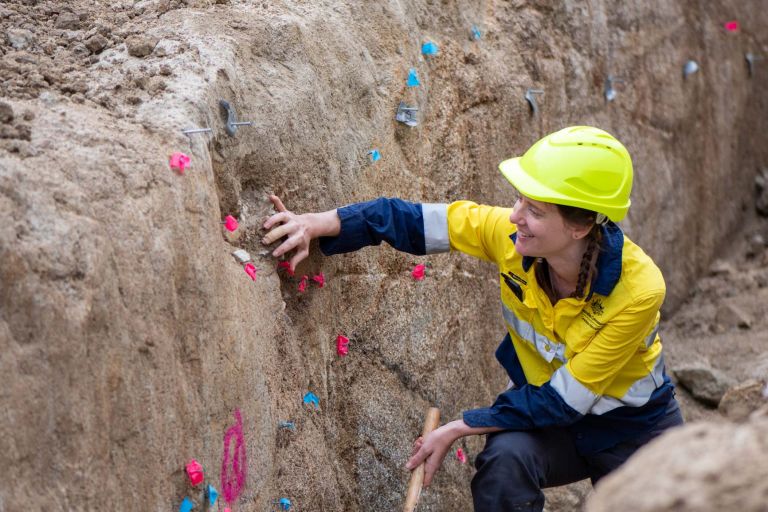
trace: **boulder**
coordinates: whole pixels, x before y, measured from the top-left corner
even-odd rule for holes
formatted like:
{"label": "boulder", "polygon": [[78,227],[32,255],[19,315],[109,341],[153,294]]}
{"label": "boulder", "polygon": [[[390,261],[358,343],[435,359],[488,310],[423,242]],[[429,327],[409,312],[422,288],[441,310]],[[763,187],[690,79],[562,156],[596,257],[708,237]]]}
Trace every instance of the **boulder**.
{"label": "boulder", "polygon": [[725,393],[732,384],[732,381],[724,374],[718,370],[702,364],[691,364],[672,370],[682,387],[689,391],[696,399],[707,405],[716,407]]}
{"label": "boulder", "polygon": [[619,469],[599,482],[584,507],[587,512],[614,512],[622,509],[637,512],[720,512],[725,511],[764,512],[768,501],[768,438],[768,417],[756,413],[749,422],[742,424],[708,422],[686,425],[671,430],[641,449]]}

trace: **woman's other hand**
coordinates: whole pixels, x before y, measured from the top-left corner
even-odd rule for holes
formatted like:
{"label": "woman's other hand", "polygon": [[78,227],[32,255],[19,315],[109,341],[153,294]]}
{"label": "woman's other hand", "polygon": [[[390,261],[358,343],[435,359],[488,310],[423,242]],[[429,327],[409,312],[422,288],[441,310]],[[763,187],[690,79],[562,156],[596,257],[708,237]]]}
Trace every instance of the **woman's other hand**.
{"label": "woman's other hand", "polygon": [[423,485],[425,487],[429,486],[434,475],[440,467],[452,445],[461,435],[457,432],[455,422],[451,422],[436,429],[423,438],[419,437],[414,443],[411,456],[406,465],[407,469],[412,470],[419,466],[422,462],[425,462],[425,473]]}

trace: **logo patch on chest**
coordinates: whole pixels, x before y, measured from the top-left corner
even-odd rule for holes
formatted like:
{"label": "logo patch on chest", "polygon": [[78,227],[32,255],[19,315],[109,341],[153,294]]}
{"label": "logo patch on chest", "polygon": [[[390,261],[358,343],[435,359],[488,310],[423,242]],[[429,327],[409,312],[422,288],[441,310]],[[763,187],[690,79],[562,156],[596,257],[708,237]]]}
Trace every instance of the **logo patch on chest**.
{"label": "logo patch on chest", "polygon": [[601,316],[604,312],[604,306],[601,300],[602,299],[596,298],[590,303],[592,314],[596,316]]}
{"label": "logo patch on chest", "polygon": [[[581,311],[580,318],[592,329],[596,331],[601,329],[604,325],[604,323],[598,320],[594,314],[590,313],[586,308]],[[601,314],[603,312],[601,309]]]}

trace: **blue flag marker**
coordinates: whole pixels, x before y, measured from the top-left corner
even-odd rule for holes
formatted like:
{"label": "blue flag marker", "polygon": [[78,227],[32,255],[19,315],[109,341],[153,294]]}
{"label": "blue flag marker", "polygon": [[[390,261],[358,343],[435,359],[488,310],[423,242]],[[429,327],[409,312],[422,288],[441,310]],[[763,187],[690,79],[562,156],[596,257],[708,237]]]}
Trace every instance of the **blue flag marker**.
{"label": "blue flag marker", "polygon": [[312,404],[315,408],[319,407],[319,399],[315,394],[311,392],[307,392],[304,396],[303,400],[304,404]]}
{"label": "blue flag marker", "polygon": [[218,497],[218,493],[215,488],[211,485],[208,485],[207,491],[209,503],[212,507],[214,505]]}
{"label": "blue flag marker", "polygon": [[179,512],[189,512],[194,508],[194,504],[189,497],[185,497],[179,508]]}
{"label": "blue flag marker", "polygon": [[278,503],[280,505],[281,509],[287,511],[291,509],[291,501],[287,498],[281,498]]}
{"label": "blue flag marker", "polygon": [[370,155],[372,162],[376,162],[377,161],[381,158],[381,154],[380,153],[377,149],[374,149],[368,152],[369,156]]}
{"label": "blue flag marker", "polygon": [[472,35],[475,40],[480,40],[482,36],[480,29],[476,26],[474,24],[472,27]]}
{"label": "blue flag marker", "polygon": [[411,87],[419,86],[420,84],[418,77],[417,72],[415,68],[411,68],[408,75],[407,84],[410,88]]}
{"label": "blue flag marker", "polygon": [[422,46],[421,50],[423,55],[435,55],[438,53],[439,49],[437,45],[433,42],[427,42],[422,45]]}

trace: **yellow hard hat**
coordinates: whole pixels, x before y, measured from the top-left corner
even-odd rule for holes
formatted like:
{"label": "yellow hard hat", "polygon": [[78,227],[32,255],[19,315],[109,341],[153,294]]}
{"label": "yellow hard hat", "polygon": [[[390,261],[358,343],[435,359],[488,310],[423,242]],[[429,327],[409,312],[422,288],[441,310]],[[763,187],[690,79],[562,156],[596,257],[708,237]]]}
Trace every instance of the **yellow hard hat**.
{"label": "yellow hard hat", "polygon": [[522,157],[505,160],[499,166],[500,171],[521,194],[534,200],[582,208],[600,213],[616,222],[624,218],[629,208],[633,174],[631,158],[627,150],[615,137],[600,129],[586,126],[573,126],[545,136],[528,149]]}

